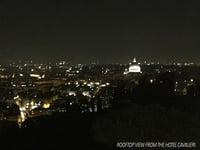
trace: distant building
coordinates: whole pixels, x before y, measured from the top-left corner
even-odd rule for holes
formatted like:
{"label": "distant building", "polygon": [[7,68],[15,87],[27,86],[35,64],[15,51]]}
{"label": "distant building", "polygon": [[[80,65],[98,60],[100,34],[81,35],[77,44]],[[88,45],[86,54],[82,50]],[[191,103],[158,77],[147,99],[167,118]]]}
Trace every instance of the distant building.
{"label": "distant building", "polygon": [[124,74],[135,73],[141,73],[141,68],[139,64],[137,62],[135,57],[132,62],[131,62],[129,67],[127,70],[126,68]]}

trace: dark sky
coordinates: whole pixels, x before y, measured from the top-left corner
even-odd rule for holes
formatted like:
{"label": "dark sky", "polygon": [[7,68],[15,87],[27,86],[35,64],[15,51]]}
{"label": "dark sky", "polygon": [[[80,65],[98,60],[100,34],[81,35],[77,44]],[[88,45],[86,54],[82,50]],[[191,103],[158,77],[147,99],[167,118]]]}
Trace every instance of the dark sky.
{"label": "dark sky", "polygon": [[112,1],[108,0],[65,0],[61,1],[57,0],[0,0],[0,59],[12,59],[16,60],[21,59],[46,60],[64,60],[71,61],[75,63],[81,63],[97,61],[102,63],[119,62],[126,63],[130,61],[133,57],[137,57],[140,61],[147,60],[164,62],[173,61],[189,61],[200,62],[200,4],[199,0],[116,0]]}

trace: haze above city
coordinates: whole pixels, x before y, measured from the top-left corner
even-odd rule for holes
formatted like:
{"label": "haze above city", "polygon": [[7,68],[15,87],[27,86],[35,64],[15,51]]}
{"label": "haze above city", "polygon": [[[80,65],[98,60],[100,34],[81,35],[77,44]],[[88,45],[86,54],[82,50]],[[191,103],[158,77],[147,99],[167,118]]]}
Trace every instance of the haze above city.
{"label": "haze above city", "polygon": [[130,62],[134,56],[141,61],[158,61],[164,63],[172,61],[192,61],[200,64],[199,58],[200,52],[199,35],[200,31],[199,27],[200,23],[199,17],[200,13],[199,9],[200,5],[199,0],[170,0],[164,1],[156,0],[152,1],[146,0],[135,1],[119,0],[111,1],[103,0],[99,1],[85,0],[61,1],[45,0],[39,1],[31,0],[27,1],[7,0],[0,0],[0,60],[26,60],[30,59],[37,60],[68,60],[74,63],[86,63],[90,62],[111,63],[115,62],[126,63]]}

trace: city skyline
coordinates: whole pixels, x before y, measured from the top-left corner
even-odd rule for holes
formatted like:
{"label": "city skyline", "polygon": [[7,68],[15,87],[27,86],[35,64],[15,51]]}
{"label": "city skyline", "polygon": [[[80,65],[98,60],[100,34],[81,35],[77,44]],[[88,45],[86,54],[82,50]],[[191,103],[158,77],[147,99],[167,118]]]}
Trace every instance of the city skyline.
{"label": "city skyline", "polygon": [[6,1],[0,0],[0,37],[1,41],[0,46],[0,60],[30,60],[49,61],[66,60],[75,63],[88,63],[92,62],[107,63],[128,63],[134,57],[141,61],[151,61],[164,63],[173,62],[191,62],[200,63],[200,47],[198,39],[200,31],[198,27],[200,23],[198,19],[200,13],[198,9],[200,5],[197,0],[189,1],[190,0],[161,1],[157,0],[152,2],[146,0],[138,1],[104,1],[76,0],[72,2],[56,1],[36,1],[20,2],[13,0]]}

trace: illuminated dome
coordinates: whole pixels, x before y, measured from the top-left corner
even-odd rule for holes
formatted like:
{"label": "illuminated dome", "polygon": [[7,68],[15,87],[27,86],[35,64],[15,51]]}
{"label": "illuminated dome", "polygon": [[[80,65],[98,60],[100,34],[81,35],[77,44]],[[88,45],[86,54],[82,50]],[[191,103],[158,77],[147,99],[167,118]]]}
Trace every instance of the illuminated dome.
{"label": "illuminated dome", "polygon": [[135,57],[133,60],[133,62],[131,62],[129,67],[128,70],[127,69],[125,74],[130,73],[141,73],[141,67],[137,64],[136,59]]}
{"label": "illuminated dome", "polygon": [[140,73],[141,71],[141,67],[138,65],[131,65],[129,68],[129,73],[133,72],[134,73]]}

